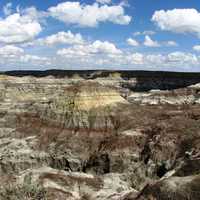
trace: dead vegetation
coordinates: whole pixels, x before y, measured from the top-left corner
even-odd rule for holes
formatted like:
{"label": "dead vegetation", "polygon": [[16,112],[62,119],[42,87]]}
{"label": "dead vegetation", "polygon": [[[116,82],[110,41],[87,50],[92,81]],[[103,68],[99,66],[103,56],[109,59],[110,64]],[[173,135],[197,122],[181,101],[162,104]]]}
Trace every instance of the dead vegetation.
{"label": "dead vegetation", "polygon": [[47,200],[46,195],[46,190],[42,187],[39,185],[28,182],[24,182],[24,183],[20,185],[14,184],[2,185],[0,188],[0,199],[5,200]]}

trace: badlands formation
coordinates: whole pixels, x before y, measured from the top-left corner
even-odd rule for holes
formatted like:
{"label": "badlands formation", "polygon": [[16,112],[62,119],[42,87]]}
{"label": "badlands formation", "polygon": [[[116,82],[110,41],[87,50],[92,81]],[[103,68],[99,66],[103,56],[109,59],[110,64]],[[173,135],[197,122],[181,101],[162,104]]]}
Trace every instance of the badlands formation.
{"label": "badlands formation", "polygon": [[190,74],[155,72],[141,72],[73,71],[20,72],[19,72],[6,72],[0,75],[0,200],[200,200],[200,74]]}

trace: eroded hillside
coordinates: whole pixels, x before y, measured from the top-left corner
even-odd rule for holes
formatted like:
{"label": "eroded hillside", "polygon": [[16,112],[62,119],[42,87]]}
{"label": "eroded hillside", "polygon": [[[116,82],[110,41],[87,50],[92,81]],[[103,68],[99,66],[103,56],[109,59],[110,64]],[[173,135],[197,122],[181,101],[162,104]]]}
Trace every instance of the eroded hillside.
{"label": "eroded hillside", "polygon": [[182,79],[178,76],[169,83],[170,76],[163,79],[157,77],[155,82],[147,78],[129,77],[125,78],[123,74],[112,72],[109,76],[96,73],[86,77],[78,74],[67,77],[59,77],[47,76],[43,77],[27,76],[16,76],[0,75],[0,165],[0,199],[17,200],[33,199],[38,200],[119,200],[200,200],[200,86],[198,78],[192,77]]}

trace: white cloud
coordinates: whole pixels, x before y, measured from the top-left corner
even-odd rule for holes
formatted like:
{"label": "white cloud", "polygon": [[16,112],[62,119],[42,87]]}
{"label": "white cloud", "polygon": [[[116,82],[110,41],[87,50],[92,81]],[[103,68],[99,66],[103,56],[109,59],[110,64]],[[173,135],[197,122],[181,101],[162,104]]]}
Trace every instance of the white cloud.
{"label": "white cloud", "polygon": [[109,4],[113,1],[111,0],[96,0],[96,2],[103,4]]}
{"label": "white cloud", "polygon": [[77,33],[78,34],[74,34],[70,31],[66,32],[58,32],[58,33],[47,37],[43,40],[44,44],[48,45],[61,44],[80,44],[84,43],[84,41],[81,34]]}
{"label": "white cloud", "polygon": [[187,33],[196,34],[199,38],[200,36],[200,13],[195,9],[175,9],[166,11],[163,10],[157,11],[154,13],[152,17],[152,21],[156,23],[158,27],[162,30],[169,31],[177,33]]}
{"label": "white cloud", "polygon": [[21,61],[19,62],[25,63],[29,63],[33,64],[40,63],[46,64],[50,63],[50,62],[49,58],[45,57],[41,57],[36,55],[25,54],[25,55],[20,56],[19,60]]}
{"label": "white cloud", "polygon": [[145,54],[137,53],[129,55],[125,55],[124,60],[126,59],[130,65],[130,63],[131,63],[135,65],[142,65],[142,67],[151,67],[155,69],[158,68],[161,70],[166,69],[171,69],[171,70],[175,68],[178,69],[185,69],[185,67],[191,70],[191,67],[196,66],[198,66],[200,63],[200,59],[194,54],[182,52],[171,52],[173,53],[165,54]]}
{"label": "white cloud", "polygon": [[147,30],[149,31],[145,31],[141,34],[146,35],[153,35],[157,33],[155,31]]}
{"label": "white cloud", "polygon": [[117,48],[114,44],[107,41],[103,42],[98,40],[96,41],[89,47],[94,50],[92,51],[95,53],[99,53],[114,54],[120,54],[121,52],[121,50],[117,49]]}
{"label": "white cloud", "polygon": [[[90,43],[85,43],[81,45],[75,45],[71,47],[61,49],[57,51],[57,63],[67,63],[71,66],[77,66],[91,68],[117,68],[121,69],[123,68],[128,69],[135,68],[140,69],[138,68],[147,69],[164,70],[162,69],[173,70],[175,69],[180,70],[187,70],[192,67],[197,67],[200,63],[200,59],[195,54],[180,52],[174,52],[167,54],[148,54],[136,52],[137,53],[132,53],[128,51],[123,51],[119,49],[112,43],[105,41],[107,42],[98,41]],[[167,45],[176,45],[171,41],[161,43]],[[155,45],[155,41],[151,42],[148,41],[150,46]],[[157,42],[156,46],[158,46]]]}
{"label": "white cloud", "polygon": [[[68,66],[73,67],[79,66],[82,68],[108,68],[123,69],[121,68],[128,69],[140,69],[140,66],[144,69],[165,70],[163,69],[172,70],[176,69],[179,70],[187,70],[193,68],[197,69],[200,64],[200,57],[198,57],[194,54],[181,52],[174,52],[167,54],[148,54],[136,52],[134,53],[127,51],[123,51],[117,48],[114,44],[109,42],[96,41],[92,43],[85,43],[81,45],[75,45],[71,47],[61,49],[57,51],[57,58],[56,64],[64,64],[68,63]],[[149,46],[152,46],[151,42]]]}
{"label": "white cloud", "polygon": [[3,12],[5,16],[6,14],[6,16],[11,14],[12,12],[12,3],[10,2],[8,3],[3,7]]}
{"label": "white cloud", "polygon": [[138,65],[144,64],[144,55],[140,53],[135,53],[130,56],[128,58],[132,64],[140,64]]}
{"label": "white cloud", "polygon": [[169,54],[168,55],[166,59],[167,62],[171,63],[186,64],[190,64],[192,65],[199,64],[199,61],[196,55],[190,53],[186,53],[177,51],[178,52],[174,52]]}
{"label": "white cloud", "polygon": [[162,66],[164,65],[166,60],[166,56],[165,56],[161,54],[150,54],[146,55],[145,59],[147,64],[150,65],[157,65]]}
{"label": "white cloud", "polygon": [[63,2],[65,3],[61,3],[54,7],[50,7],[48,10],[50,15],[55,18],[67,24],[71,24],[78,25],[84,27],[93,27],[97,26],[100,22],[111,22],[117,24],[125,25],[129,24],[131,20],[130,16],[124,14],[124,9],[121,5],[113,6],[104,5],[100,5],[97,3],[95,3],[91,5],[80,4],[80,2]]}
{"label": "white cloud", "polygon": [[113,54],[109,53],[103,54],[95,50],[90,52],[86,51],[84,46],[76,46],[73,48],[63,49],[58,51],[58,55],[62,56],[58,61],[62,61],[64,64],[64,60],[69,63],[69,66],[78,66],[76,65],[83,66],[101,68],[115,68],[123,69],[121,68],[128,69],[140,69],[142,66],[142,69],[148,69],[150,68],[156,70],[185,70],[192,70],[191,67],[197,69],[200,64],[200,57],[198,57],[194,54],[181,52],[174,52],[167,54],[144,54],[136,52],[137,53],[126,52],[122,52],[122,50],[120,54]]}
{"label": "white cloud", "polygon": [[19,6],[17,9],[18,11],[17,12],[24,16],[27,16],[33,20],[35,20],[39,21],[44,22],[44,20],[47,16],[48,18],[48,13],[44,11],[39,11],[33,6],[31,7],[27,7],[29,8],[21,9]]}
{"label": "white cloud", "polygon": [[134,32],[133,34],[134,36],[145,35],[153,35],[157,33],[155,31],[147,30],[145,31],[141,32],[137,31],[139,32]]}
{"label": "white cloud", "polygon": [[48,36],[44,38],[41,38],[32,42],[22,45],[25,46],[35,46],[39,45],[44,46],[53,46],[59,44],[83,44],[84,42],[84,40],[81,34],[80,33],[74,34],[71,31],[63,32],[64,31]]}
{"label": "white cloud", "polygon": [[4,19],[0,19],[0,42],[6,43],[8,44],[17,43],[21,43],[29,41],[33,39],[40,33],[42,29],[40,24],[39,24],[37,20],[32,19],[29,15],[21,15],[18,13],[16,13],[9,16]]}
{"label": "white cloud", "polygon": [[130,46],[139,46],[139,42],[131,38],[129,38],[128,37],[127,42]]}
{"label": "white cloud", "polygon": [[71,47],[67,48],[64,48],[57,51],[57,55],[67,57],[77,57],[88,56],[90,52],[89,53],[87,49],[84,48],[86,47],[82,45],[78,45],[76,46]]}
{"label": "white cloud", "polygon": [[23,54],[24,54],[24,50],[21,48],[11,45],[5,45],[7,46],[0,47],[0,57],[5,57],[3,58],[10,57],[17,57]]}
{"label": "white cloud", "polygon": [[[134,36],[145,35],[144,46],[151,47],[159,47],[163,45],[163,46],[174,47],[179,45],[174,41],[167,41],[161,42],[155,41],[148,35],[153,35],[157,32],[151,31],[144,31],[142,32],[137,32],[133,33]],[[132,43],[132,46],[138,46],[138,42],[136,40],[129,38],[127,41],[127,42],[130,46]]]}
{"label": "white cloud", "polygon": [[168,41],[164,44],[167,46],[172,47],[178,46],[178,44],[174,41]]}
{"label": "white cloud", "polygon": [[36,66],[34,67],[42,66],[46,66],[51,64],[51,60],[49,58],[36,55],[32,55],[28,54],[25,53],[24,49],[18,47],[13,45],[5,45],[7,46],[0,47],[0,65],[1,69],[2,67],[6,69],[11,66],[11,67],[15,69],[18,67],[23,66],[26,68]]}
{"label": "white cloud", "polygon": [[200,45],[195,45],[194,47],[193,45],[193,50],[199,52],[200,52]]}
{"label": "white cloud", "polygon": [[104,42],[98,40],[90,44],[80,45],[76,45],[72,47],[61,49],[57,51],[57,55],[68,57],[79,57],[90,56],[99,55],[104,54],[102,55],[116,54],[120,54],[122,53],[121,50],[117,49],[117,47],[112,43],[106,41]]}
{"label": "white cloud", "polygon": [[151,39],[150,36],[146,35],[145,38],[144,45],[148,47],[159,47],[160,45],[158,42]]}

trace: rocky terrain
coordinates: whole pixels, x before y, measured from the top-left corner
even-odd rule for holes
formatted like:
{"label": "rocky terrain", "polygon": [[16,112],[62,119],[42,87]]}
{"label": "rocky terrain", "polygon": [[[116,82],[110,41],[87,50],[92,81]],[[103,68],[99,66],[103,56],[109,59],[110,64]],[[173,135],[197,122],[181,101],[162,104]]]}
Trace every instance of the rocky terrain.
{"label": "rocky terrain", "polygon": [[46,72],[8,72],[0,74],[0,200],[200,200],[200,74],[194,74],[155,72],[128,72],[78,71],[48,71]]}

